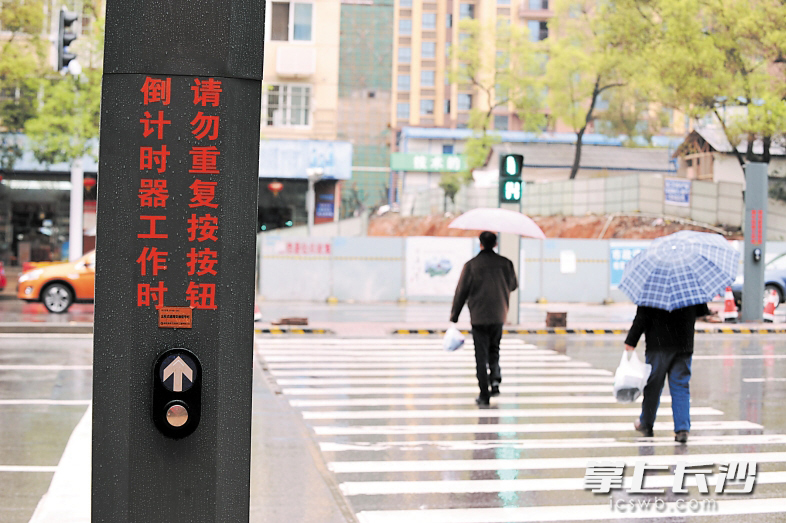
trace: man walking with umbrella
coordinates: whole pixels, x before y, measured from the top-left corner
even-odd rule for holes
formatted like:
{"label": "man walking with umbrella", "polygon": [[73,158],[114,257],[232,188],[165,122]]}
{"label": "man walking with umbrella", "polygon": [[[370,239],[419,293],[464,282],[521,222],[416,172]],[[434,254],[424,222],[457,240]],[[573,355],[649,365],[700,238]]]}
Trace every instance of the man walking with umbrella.
{"label": "man walking with umbrella", "polygon": [[687,441],[690,428],[690,384],[695,320],[710,313],[706,303],[734,280],[738,269],[739,255],[721,235],[687,231],[683,231],[655,240],[648,249],[634,258],[625,268],[620,287],[638,306],[636,317],[625,341],[625,349],[632,352],[643,333],[646,339],[646,363],[652,365],[651,373],[644,389],[641,417],[634,422],[634,429],[651,438],[664,382],[668,376],[674,422],[675,440],[682,443]]}
{"label": "man walking with umbrella", "polygon": [[475,349],[476,371],[480,392],[475,402],[480,406],[489,406],[489,397],[498,395],[501,376],[499,361],[500,343],[503,325],[508,311],[510,293],[519,287],[512,261],[494,252],[497,239],[496,234],[485,230],[480,235],[481,250],[478,255],[464,265],[455,293],[451,313],[450,321],[456,324],[465,302],[469,308]]}

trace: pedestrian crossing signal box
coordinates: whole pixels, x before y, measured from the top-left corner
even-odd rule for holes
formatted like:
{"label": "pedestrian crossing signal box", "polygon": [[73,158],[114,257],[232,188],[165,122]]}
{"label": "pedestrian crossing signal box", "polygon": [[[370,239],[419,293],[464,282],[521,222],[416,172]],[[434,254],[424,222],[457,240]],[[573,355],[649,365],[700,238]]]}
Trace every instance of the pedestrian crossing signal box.
{"label": "pedestrian crossing signal box", "polygon": [[522,154],[508,154],[499,156],[499,203],[516,203],[521,201],[523,190],[523,184],[521,178],[521,174],[524,158]]}
{"label": "pedestrian crossing signal box", "polygon": [[183,438],[193,433],[199,424],[201,413],[201,396],[202,370],[199,361],[193,353],[183,348],[176,348],[167,351],[160,355],[156,362],[154,369],[154,385],[152,411],[154,424],[165,436],[175,439]]}

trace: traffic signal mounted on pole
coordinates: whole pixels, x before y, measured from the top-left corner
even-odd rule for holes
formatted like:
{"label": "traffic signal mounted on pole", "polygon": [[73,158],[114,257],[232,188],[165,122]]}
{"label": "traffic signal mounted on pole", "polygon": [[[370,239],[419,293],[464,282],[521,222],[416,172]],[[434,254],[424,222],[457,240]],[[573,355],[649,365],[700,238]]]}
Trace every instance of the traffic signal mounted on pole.
{"label": "traffic signal mounted on pole", "polygon": [[521,174],[524,158],[522,154],[506,154],[499,157],[500,162],[499,167],[499,203],[515,203],[521,200],[523,187],[521,178]]}
{"label": "traffic signal mounted on pole", "polygon": [[68,51],[68,47],[77,37],[76,33],[71,30],[73,24],[78,18],[78,14],[68,12],[65,8],[61,8],[59,15],[59,26],[57,44],[57,55],[56,70],[60,71],[67,67],[71,61],[75,59],[76,55]]}

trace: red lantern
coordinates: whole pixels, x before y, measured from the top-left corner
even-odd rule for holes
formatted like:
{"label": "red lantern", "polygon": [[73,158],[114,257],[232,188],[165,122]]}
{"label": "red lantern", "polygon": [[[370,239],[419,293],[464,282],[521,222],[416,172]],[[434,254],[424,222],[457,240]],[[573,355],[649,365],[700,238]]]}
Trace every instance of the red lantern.
{"label": "red lantern", "polygon": [[272,181],[274,182],[270,182],[267,186],[269,190],[273,193],[273,195],[277,197],[279,193],[284,187],[282,183],[278,181]]}
{"label": "red lantern", "polygon": [[85,177],[83,183],[85,188],[88,190],[92,189],[97,184],[97,180],[95,178]]}

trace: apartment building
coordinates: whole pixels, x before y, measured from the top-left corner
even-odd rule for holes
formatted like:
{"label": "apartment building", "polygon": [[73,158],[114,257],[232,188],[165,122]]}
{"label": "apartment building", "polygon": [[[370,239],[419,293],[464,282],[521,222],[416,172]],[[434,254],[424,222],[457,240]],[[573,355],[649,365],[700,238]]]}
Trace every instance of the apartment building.
{"label": "apartment building", "polygon": [[[396,0],[394,17],[393,92],[390,112],[394,127],[399,129],[405,126],[461,128],[466,127],[470,110],[474,107],[487,110],[488,104],[475,89],[450,82],[449,72],[456,64],[451,61],[451,46],[460,41],[459,22],[463,19],[478,19],[484,27],[495,27],[499,24],[512,23],[526,25],[533,40],[538,41],[548,37],[547,21],[555,14],[549,8],[549,0],[447,0],[432,2],[425,0]],[[495,110],[493,126],[498,130],[516,130],[520,128],[517,117],[507,106]]]}

